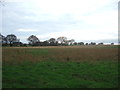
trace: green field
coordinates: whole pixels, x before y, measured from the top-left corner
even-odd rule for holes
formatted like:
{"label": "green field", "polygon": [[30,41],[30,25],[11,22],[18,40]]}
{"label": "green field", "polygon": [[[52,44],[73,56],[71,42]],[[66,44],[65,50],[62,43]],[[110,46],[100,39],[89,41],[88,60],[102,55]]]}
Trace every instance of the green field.
{"label": "green field", "polygon": [[3,88],[117,88],[118,86],[118,50],[117,46],[112,47],[107,46],[106,48],[88,47],[71,47],[67,48],[63,47],[57,48],[58,47],[46,48],[3,48],[2,52],[3,52],[2,56],[3,62],[2,70],[3,82],[2,81]]}

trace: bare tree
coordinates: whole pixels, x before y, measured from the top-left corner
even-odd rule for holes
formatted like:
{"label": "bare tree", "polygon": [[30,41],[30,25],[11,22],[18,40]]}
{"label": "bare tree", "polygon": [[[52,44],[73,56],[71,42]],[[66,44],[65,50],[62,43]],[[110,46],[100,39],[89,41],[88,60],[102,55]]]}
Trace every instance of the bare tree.
{"label": "bare tree", "polygon": [[57,42],[55,38],[51,38],[48,40],[49,44],[53,46],[57,44],[56,42]]}
{"label": "bare tree", "polygon": [[94,42],[92,42],[88,45],[96,45],[96,43]]}
{"label": "bare tree", "polygon": [[89,45],[87,42],[85,45]]}
{"label": "bare tree", "polygon": [[33,45],[41,41],[34,35],[32,35],[27,39],[29,42],[29,44]]}
{"label": "bare tree", "polygon": [[84,45],[84,42],[79,42],[78,45]]}
{"label": "bare tree", "polygon": [[103,45],[103,42],[99,43],[97,44],[99,45]]}
{"label": "bare tree", "polygon": [[69,45],[70,41],[71,40],[66,40],[65,43],[65,45]]}
{"label": "bare tree", "polygon": [[69,40],[65,40],[67,41],[65,43],[69,45],[71,45],[76,41],[73,39]]}
{"label": "bare tree", "polygon": [[78,43],[76,42],[74,42],[73,45],[78,45]]}
{"label": "bare tree", "polygon": [[8,44],[12,45],[14,43],[12,42],[17,42],[18,41],[16,36],[14,34],[10,34],[8,35],[7,35],[6,39]]}
{"label": "bare tree", "polygon": [[70,41],[69,39],[70,45],[74,45],[72,44],[76,41],[74,39],[71,39]]}
{"label": "bare tree", "polygon": [[114,45],[114,43],[111,43],[111,45]]}
{"label": "bare tree", "polygon": [[65,44],[67,40],[67,38],[63,36],[62,37],[58,37],[57,40],[59,42],[62,44]]}
{"label": "bare tree", "polygon": [[56,39],[55,38],[51,38],[47,41],[49,41],[49,43],[56,43]]}

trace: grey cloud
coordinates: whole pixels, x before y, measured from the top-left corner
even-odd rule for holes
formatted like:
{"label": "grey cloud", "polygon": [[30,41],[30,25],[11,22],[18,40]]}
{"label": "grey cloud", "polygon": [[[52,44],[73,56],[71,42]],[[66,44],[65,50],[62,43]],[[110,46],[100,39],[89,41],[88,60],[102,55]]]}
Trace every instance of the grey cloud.
{"label": "grey cloud", "polygon": [[[6,34],[4,35],[11,33],[15,34],[19,37],[21,36],[25,37],[23,36],[28,36],[32,34],[39,35],[45,34],[47,33],[61,31],[61,32],[65,30],[66,29],[73,29],[73,30],[78,28],[79,29],[81,30],[85,28],[85,29],[89,29],[89,27],[91,31],[92,28],[96,28],[96,29],[99,27],[92,26],[88,24],[81,19],[82,20],[76,20],[74,19],[74,15],[72,14],[64,14],[57,18],[59,19],[55,20],[54,18],[52,19],[41,20],[42,18],[42,16],[40,13],[38,16],[37,13],[32,12],[35,10],[36,11],[40,12],[41,10],[41,8],[34,9],[34,10],[31,8],[26,6],[24,3],[16,2],[17,3],[11,2],[8,3],[6,3],[4,8],[3,9],[3,34]],[[36,29],[40,31],[38,32],[26,32],[28,33],[21,32],[17,32],[18,29]],[[33,18],[38,19],[37,21],[33,20],[35,19]],[[107,39],[106,43],[108,41]],[[27,16],[28,18],[25,17]],[[41,15],[40,17],[39,15],[40,15]]]}
{"label": "grey cloud", "polygon": [[[7,5],[6,6],[3,12],[3,27],[6,33],[7,32],[11,32],[11,33],[18,29],[24,28],[25,30],[25,28],[28,29],[39,29],[40,31],[40,33],[45,33],[55,31],[53,32],[60,31],[64,30],[65,27],[69,27],[73,26],[78,27],[87,27],[83,25],[85,24],[82,24],[82,21],[78,21],[73,19],[73,15],[71,14],[65,14],[60,17],[57,21],[53,20],[47,20],[43,21],[39,20],[37,22],[33,20],[29,19],[26,19],[25,16],[36,18],[36,15],[35,14],[31,12],[30,8],[24,8],[22,5],[22,3],[18,3],[19,2],[15,3],[10,3]],[[81,23],[81,26],[77,25],[80,23]]]}

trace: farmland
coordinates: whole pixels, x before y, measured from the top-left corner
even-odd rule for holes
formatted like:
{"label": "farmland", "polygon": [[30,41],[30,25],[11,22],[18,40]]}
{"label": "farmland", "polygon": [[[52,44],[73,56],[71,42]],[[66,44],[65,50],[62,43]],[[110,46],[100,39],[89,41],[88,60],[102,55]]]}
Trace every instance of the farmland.
{"label": "farmland", "polygon": [[118,87],[118,46],[112,45],[114,46],[66,46],[36,47],[3,47],[2,52],[2,61],[3,65],[2,69],[3,75],[3,88],[114,88]]}

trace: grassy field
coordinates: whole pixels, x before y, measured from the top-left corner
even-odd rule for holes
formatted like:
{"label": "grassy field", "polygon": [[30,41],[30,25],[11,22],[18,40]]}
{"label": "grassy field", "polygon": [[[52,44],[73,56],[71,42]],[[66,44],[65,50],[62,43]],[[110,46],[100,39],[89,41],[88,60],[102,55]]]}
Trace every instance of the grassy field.
{"label": "grassy field", "polygon": [[21,48],[17,47],[7,48],[4,47],[2,51],[3,69],[2,68],[3,78],[3,88],[114,88],[118,87],[118,47],[116,46],[73,46],[69,47],[65,46],[67,47],[26,47],[28,48],[23,47]]}

